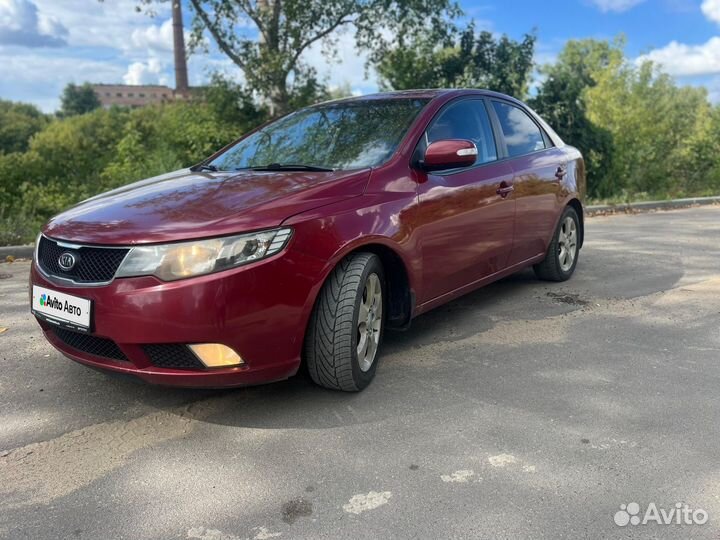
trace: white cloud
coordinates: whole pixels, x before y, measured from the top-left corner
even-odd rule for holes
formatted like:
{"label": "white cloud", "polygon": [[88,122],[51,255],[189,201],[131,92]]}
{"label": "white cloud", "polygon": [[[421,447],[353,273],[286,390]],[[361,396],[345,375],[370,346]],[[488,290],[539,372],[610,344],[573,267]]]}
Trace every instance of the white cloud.
{"label": "white cloud", "polygon": [[77,58],[66,54],[64,48],[55,52],[59,54],[39,54],[37,50],[20,51],[16,50],[10,51],[0,49],[0,63],[3,67],[3,75],[0,79],[0,94],[1,98],[34,103],[46,112],[53,112],[59,108],[59,97],[65,85],[70,82],[81,83],[85,81],[105,82],[120,81],[125,67],[103,61]]}
{"label": "white cloud", "polygon": [[135,62],[130,65],[127,72],[123,77],[124,83],[130,85],[153,84],[168,84],[168,79],[164,74],[165,66],[156,58],[151,58],[146,62]]}
{"label": "white cloud", "polygon": [[48,15],[46,11],[40,11],[36,5],[29,0],[0,0],[0,45],[15,45],[25,47],[61,47],[66,45],[67,30],[55,17]]}
{"label": "white cloud", "polygon": [[701,6],[701,10],[708,20],[718,23],[720,23],[720,0],[704,0]]}
{"label": "white cloud", "polygon": [[638,58],[637,63],[649,60],[662,66],[663,70],[674,76],[694,76],[714,74],[720,73],[720,37],[712,37],[702,45],[689,45],[673,41],[664,47],[654,50],[649,53]]}
{"label": "white cloud", "polygon": [[143,28],[138,28],[133,31],[130,42],[135,49],[147,49],[157,51],[172,52],[173,48],[173,34],[172,19],[168,19],[160,25],[153,25]]}
{"label": "white cloud", "polygon": [[591,2],[603,12],[623,12],[628,10],[645,1],[646,0],[591,0]]}
{"label": "white cloud", "polygon": [[[169,15],[169,3],[157,2],[153,9],[158,13],[155,18],[136,11],[137,0],[0,0],[0,64],[3,68],[3,76],[0,80],[0,97],[20,101],[31,101],[50,113],[58,107],[60,93],[68,82],[118,83],[122,82],[167,84],[173,81],[172,25]],[[205,66],[211,64],[212,58],[190,58],[192,84],[202,84],[207,80]],[[65,45],[61,48],[29,50],[28,46],[52,45]]]}
{"label": "white cloud", "polygon": [[[138,3],[136,0],[106,0],[102,2],[95,0],[33,0],[42,13],[52,13],[54,18],[69,30],[68,45],[78,47],[106,47],[124,51],[132,48],[131,36],[136,29],[143,29],[154,24],[154,19],[143,13],[138,13],[135,9]],[[154,9],[158,12],[158,17],[167,18],[169,14],[168,3],[157,2]]]}
{"label": "white cloud", "polygon": [[[693,45],[672,41],[665,46],[651,51],[637,59],[637,63],[649,60],[662,66],[663,70],[672,75],[681,77],[688,76],[698,76],[720,74],[720,37],[716,36],[701,44]],[[707,19],[720,24],[720,0],[703,0],[700,8]],[[716,83],[714,88],[709,88],[712,98],[717,101],[718,88]]]}
{"label": "white cloud", "polygon": [[316,42],[306,50],[302,56],[303,61],[316,69],[321,80],[326,79],[329,86],[335,88],[348,84],[353,92],[365,93],[376,91],[378,86],[377,76],[372,69],[366,78],[365,71],[365,66],[367,59],[367,53],[356,51],[354,35],[351,28],[337,36],[337,46],[332,48],[337,51],[335,58],[329,61],[323,53],[323,46],[322,42]]}
{"label": "white cloud", "polygon": [[[211,75],[217,72],[232,80],[241,84],[245,83],[245,78],[243,73],[228,57],[220,56],[193,55],[188,58],[188,70],[190,86],[200,86],[206,84],[209,80]],[[171,60],[170,65],[173,65]]]}

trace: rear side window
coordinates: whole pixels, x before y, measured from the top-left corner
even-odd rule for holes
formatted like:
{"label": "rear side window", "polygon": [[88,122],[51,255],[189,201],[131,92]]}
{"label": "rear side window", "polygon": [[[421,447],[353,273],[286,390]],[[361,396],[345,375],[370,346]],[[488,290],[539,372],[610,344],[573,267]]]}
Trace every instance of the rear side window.
{"label": "rear side window", "polygon": [[440,140],[449,139],[463,139],[472,141],[478,149],[478,156],[475,164],[481,164],[497,160],[497,152],[488,114],[484,102],[480,100],[463,100],[447,107],[432,124],[426,133],[426,144]]}
{"label": "rear side window", "polygon": [[505,140],[509,157],[515,157],[541,150],[545,148],[545,143],[541,130],[529,116],[520,108],[504,103],[493,101],[493,107],[498,117]]}

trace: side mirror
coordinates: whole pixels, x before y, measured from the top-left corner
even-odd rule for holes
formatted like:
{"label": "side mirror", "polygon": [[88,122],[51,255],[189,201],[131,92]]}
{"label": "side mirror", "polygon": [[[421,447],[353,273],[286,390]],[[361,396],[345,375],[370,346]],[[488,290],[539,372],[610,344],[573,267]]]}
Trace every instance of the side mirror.
{"label": "side mirror", "polygon": [[478,153],[477,147],[472,141],[459,139],[447,139],[433,142],[426,149],[423,161],[420,164],[423,169],[427,171],[434,171],[439,170],[465,167],[473,165],[476,161]]}

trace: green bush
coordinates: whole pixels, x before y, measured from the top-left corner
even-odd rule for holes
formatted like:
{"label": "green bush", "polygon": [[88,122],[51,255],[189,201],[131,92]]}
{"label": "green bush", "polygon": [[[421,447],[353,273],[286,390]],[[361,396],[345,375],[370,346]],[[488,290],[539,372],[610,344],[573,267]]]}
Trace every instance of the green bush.
{"label": "green bush", "polygon": [[0,99],[0,153],[25,152],[32,136],[45,128],[49,122],[49,117],[40,112],[35,106],[23,103],[16,103]]}
{"label": "green bush", "polygon": [[45,121],[45,128],[29,135],[24,148],[15,141],[0,151],[0,244],[32,241],[40,226],[53,215],[88,197],[125,184],[195,164],[215,152],[267,118],[267,112],[261,108],[253,107],[249,97],[229,83],[216,87],[201,101],[171,103],[132,110],[117,108],[109,110],[98,109],[85,114]]}
{"label": "green bush", "polygon": [[122,136],[123,128],[129,117],[129,113],[119,110],[105,110],[99,109],[88,114],[70,117],[66,119],[53,121],[45,130],[39,133],[32,139],[28,152],[36,156],[41,168],[41,176],[34,179],[34,183],[43,184],[52,181],[92,185],[96,184],[102,171],[115,155],[115,148]]}

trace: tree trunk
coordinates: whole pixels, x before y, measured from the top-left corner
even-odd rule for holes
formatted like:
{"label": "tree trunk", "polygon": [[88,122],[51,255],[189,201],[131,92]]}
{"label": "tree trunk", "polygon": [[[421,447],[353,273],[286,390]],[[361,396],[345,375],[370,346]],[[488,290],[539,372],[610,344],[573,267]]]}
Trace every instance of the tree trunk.
{"label": "tree trunk", "polygon": [[[260,15],[261,20],[265,23],[260,32],[258,39],[260,48],[264,48],[269,52],[268,57],[272,58],[276,58],[280,55],[279,46],[277,20],[272,17],[272,11],[280,0],[276,0],[271,4],[269,0],[257,0],[257,10]],[[273,75],[271,85],[269,89],[269,103],[271,116],[275,117],[280,116],[286,113],[288,108],[287,73],[277,73]]]}
{"label": "tree trunk", "polygon": [[287,87],[287,74],[279,75],[273,83],[270,92],[270,110],[271,116],[276,117],[280,116],[288,112],[289,106],[289,97]]}

